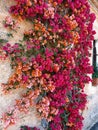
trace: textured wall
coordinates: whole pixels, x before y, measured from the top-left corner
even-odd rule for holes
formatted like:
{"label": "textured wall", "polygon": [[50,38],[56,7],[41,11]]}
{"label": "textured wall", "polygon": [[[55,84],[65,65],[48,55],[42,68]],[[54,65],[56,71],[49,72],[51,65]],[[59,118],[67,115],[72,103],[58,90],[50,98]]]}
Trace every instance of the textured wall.
{"label": "textured wall", "polygon": [[[17,30],[17,32],[12,32],[14,31],[10,32],[5,27],[4,29],[3,23],[3,19],[4,21],[5,17],[11,15],[8,12],[9,7],[13,4],[12,0],[0,0],[0,39],[2,38],[6,39],[12,44],[19,41],[20,40],[22,40],[22,38],[24,30],[27,30],[31,28],[31,24],[28,22],[24,21],[20,23],[20,29]],[[40,124],[40,120],[34,108],[32,108],[29,113],[28,115],[24,114],[18,115],[19,116],[19,120],[17,120],[17,122],[15,126],[12,126],[7,129],[8,130],[19,130],[19,127],[22,125],[34,126],[38,126]],[[4,95],[2,91],[2,87],[0,86],[0,118],[2,113],[2,112],[6,111],[9,107],[14,105],[14,99],[19,98],[19,93],[20,93],[24,90],[17,90],[13,91],[10,95]],[[1,86],[1,83],[6,83],[12,71],[10,66],[10,62],[7,60],[5,61],[0,61],[0,84]],[[4,122],[0,122],[0,130],[4,130],[3,123]],[[7,36],[7,33],[13,33],[13,38]]]}
{"label": "textured wall", "polygon": [[[97,87],[90,85],[92,84],[87,84],[89,85],[86,85],[85,89],[87,94],[88,94],[88,103],[86,108],[83,114],[84,116],[84,125],[83,130],[90,130],[91,127],[97,122],[98,122],[98,85]],[[98,0],[89,0],[91,4],[91,11],[96,14],[96,19],[94,23],[94,30],[96,31],[95,38],[97,41],[98,39],[98,7],[96,11],[96,5],[97,7],[98,5]],[[92,56],[90,59],[90,60],[92,64]],[[97,2],[97,5],[96,4]]]}
{"label": "textured wall", "polygon": [[97,32],[95,36],[95,39],[98,39],[98,0],[88,0],[88,1],[90,4],[91,8],[91,12],[95,13],[96,17],[96,19],[94,23],[94,28],[96,31]]}
{"label": "textured wall", "polygon": [[[92,125],[98,121],[98,89],[97,87],[93,87],[89,84],[90,85],[86,85],[86,91],[88,94],[88,103],[86,108],[84,112],[84,118],[85,118],[84,122],[84,126],[83,130],[89,130]],[[20,40],[22,40],[22,35],[24,31],[25,30],[29,30],[27,29],[31,28],[31,24],[25,21],[20,23],[20,30],[19,28],[17,32],[18,33],[14,32],[13,33],[14,38],[9,37],[8,38],[7,33],[9,33],[9,30],[5,29],[2,24],[5,17],[11,15],[8,12],[9,7],[13,4],[12,0],[0,0],[0,38],[8,39],[12,44],[19,41]],[[35,109],[32,109],[28,115],[28,116],[24,114],[20,115],[19,116],[19,120],[17,120],[17,122],[15,126],[11,126],[8,130],[19,130],[19,127],[22,125],[36,126],[40,125],[40,121],[37,114],[36,115]],[[14,99],[19,98],[19,93],[24,90],[21,90],[21,89],[17,91],[18,90],[13,91],[10,95],[11,96],[2,94],[2,89],[0,86],[0,116],[1,118],[1,113],[7,110],[7,109],[10,105],[14,105]],[[8,61],[0,61],[0,85],[3,81],[3,83],[6,83],[12,71],[10,66],[10,62]],[[96,20],[94,24],[94,27],[97,33],[95,36],[95,39],[98,39],[98,21]],[[1,123],[0,121],[0,130],[4,130],[2,121]],[[11,31],[10,33],[12,33]]]}

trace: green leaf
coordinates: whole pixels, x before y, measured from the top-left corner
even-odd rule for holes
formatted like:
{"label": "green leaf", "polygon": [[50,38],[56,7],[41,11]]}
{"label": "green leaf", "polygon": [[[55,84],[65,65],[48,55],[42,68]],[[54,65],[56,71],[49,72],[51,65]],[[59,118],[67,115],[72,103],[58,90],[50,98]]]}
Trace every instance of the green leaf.
{"label": "green leaf", "polygon": [[95,64],[94,66],[94,72],[92,76],[92,78],[98,78],[98,66],[97,68]]}
{"label": "green leaf", "polygon": [[52,130],[49,126],[47,129],[48,130]]}
{"label": "green leaf", "polygon": [[7,113],[8,116],[12,116],[13,113]]}
{"label": "green leaf", "polygon": [[13,84],[15,85],[19,85],[19,82],[17,81]]}
{"label": "green leaf", "polygon": [[0,39],[0,43],[5,43],[9,41],[5,39]]}
{"label": "green leaf", "polygon": [[67,124],[63,122],[62,125],[63,123],[64,130],[68,130],[68,126],[65,125]]}
{"label": "green leaf", "polygon": [[21,126],[21,129],[24,130],[28,130],[27,126]]}
{"label": "green leaf", "polygon": [[13,34],[11,33],[7,33],[8,38],[9,37],[13,37]]}
{"label": "green leaf", "polygon": [[57,52],[54,52],[54,56],[56,57],[57,56]]}
{"label": "green leaf", "polygon": [[63,114],[61,114],[61,118],[63,119],[63,122],[67,123],[68,121],[68,117],[70,114],[71,113],[67,113],[65,110]]}

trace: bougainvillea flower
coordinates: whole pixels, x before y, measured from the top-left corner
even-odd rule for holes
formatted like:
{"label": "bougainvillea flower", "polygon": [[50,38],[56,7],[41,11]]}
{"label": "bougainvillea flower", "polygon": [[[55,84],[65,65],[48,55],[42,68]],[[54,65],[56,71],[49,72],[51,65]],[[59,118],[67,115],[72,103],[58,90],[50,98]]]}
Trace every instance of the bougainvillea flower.
{"label": "bougainvillea flower", "polygon": [[[90,51],[89,51],[92,47],[92,41],[94,38],[95,31],[93,29],[93,23],[95,19],[95,15],[90,12],[90,7],[87,0],[65,0],[67,1],[61,0],[15,0],[16,4],[10,7],[10,11],[16,18],[24,20],[25,19],[31,22],[32,26],[30,30],[24,31],[23,38],[23,43],[17,43],[13,45],[6,43],[2,48],[6,55],[11,61],[11,65],[13,69],[13,72],[6,84],[2,84],[3,92],[8,93],[13,90],[21,88],[26,92],[22,94],[20,99],[16,99],[14,109],[20,112],[24,112],[28,115],[29,108],[35,107],[40,114],[43,124],[43,126],[47,125],[47,129],[56,130],[82,130],[83,122],[82,112],[84,109],[87,102],[86,96],[87,96],[84,92],[85,83],[91,82],[91,78],[87,75],[93,73],[92,68],[89,62]],[[9,17],[5,18],[5,25],[12,29],[16,29],[16,22]],[[13,120],[14,110],[12,114],[9,119],[5,112],[2,119],[7,127]],[[7,119],[7,125],[6,124]]]}

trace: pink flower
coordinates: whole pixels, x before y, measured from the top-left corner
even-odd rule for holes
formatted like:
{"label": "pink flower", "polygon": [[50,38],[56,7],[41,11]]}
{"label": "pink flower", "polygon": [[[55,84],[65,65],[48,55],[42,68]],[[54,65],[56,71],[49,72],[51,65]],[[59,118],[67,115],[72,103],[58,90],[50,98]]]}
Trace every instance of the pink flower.
{"label": "pink flower", "polygon": [[28,76],[24,75],[23,74],[23,78],[22,76],[24,82],[27,82],[28,80]]}

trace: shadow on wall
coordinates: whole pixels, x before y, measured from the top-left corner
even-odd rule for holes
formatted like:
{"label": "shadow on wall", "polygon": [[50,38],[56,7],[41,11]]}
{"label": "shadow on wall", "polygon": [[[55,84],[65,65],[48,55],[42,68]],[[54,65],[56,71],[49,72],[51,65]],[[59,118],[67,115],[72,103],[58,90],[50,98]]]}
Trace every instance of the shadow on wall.
{"label": "shadow on wall", "polygon": [[98,130],[98,122],[90,129],[91,130]]}

